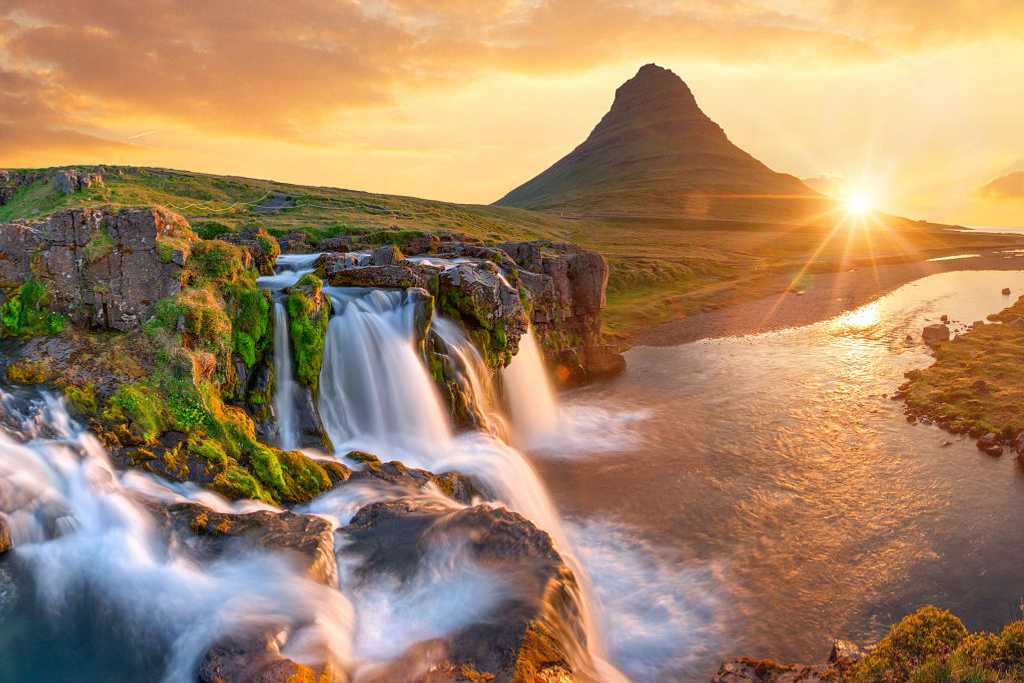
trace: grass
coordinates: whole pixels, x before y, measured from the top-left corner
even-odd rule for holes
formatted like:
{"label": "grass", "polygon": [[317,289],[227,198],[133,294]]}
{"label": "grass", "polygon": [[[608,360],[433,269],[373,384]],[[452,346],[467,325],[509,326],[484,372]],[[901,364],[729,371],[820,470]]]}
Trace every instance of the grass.
{"label": "grass", "polygon": [[1024,430],[1024,418],[1019,409],[1024,397],[1024,364],[1020,361],[1024,352],[1024,319],[1024,305],[1024,296],[1013,305],[989,318],[1003,324],[988,324],[971,329],[954,340],[938,344],[935,349],[935,361],[932,366],[907,373],[908,381],[900,391],[911,413],[931,418],[950,431],[975,434],[994,433],[1009,442]]}
{"label": "grass", "polygon": [[[918,260],[960,249],[983,248],[1019,242],[1004,236],[953,232],[935,225],[880,215],[882,226],[869,231],[844,229],[832,234],[838,215],[786,223],[750,219],[720,220],[705,218],[613,217],[567,218],[551,213],[501,207],[450,203],[409,197],[161,169],[125,167],[88,168],[104,175],[104,185],[71,195],[60,195],[44,180],[20,190],[8,204],[0,208],[0,220],[37,219],[66,206],[119,207],[161,204],[185,216],[204,239],[255,224],[276,236],[303,230],[312,241],[355,233],[372,236],[373,241],[399,243],[424,232],[455,231],[490,242],[533,239],[571,242],[606,255],[611,271],[605,332],[626,346],[641,332],[657,324],[739,301],[784,291],[807,263],[811,272],[843,270],[874,259],[881,262]],[[287,198],[286,207],[266,214],[258,208],[276,194]]]}

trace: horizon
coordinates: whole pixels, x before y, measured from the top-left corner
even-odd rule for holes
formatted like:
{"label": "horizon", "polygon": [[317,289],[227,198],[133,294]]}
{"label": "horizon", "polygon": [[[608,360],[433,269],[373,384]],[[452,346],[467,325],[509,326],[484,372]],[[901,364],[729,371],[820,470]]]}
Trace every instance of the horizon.
{"label": "horizon", "polygon": [[[1014,28],[1024,26],[1024,12],[1010,3],[993,2],[997,12],[983,13],[959,6],[923,13],[904,2],[880,10],[867,3],[801,8],[783,0],[765,0],[724,11],[708,2],[695,9],[662,8],[663,13],[615,2],[601,3],[629,37],[603,49],[582,50],[582,43],[612,34],[611,19],[577,32],[594,10],[565,3],[495,3],[481,10],[457,2],[430,9],[413,2],[394,2],[375,9],[362,2],[284,15],[270,5],[255,5],[245,18],[219,4],[192,16],[126,13],[112,7],[83,9],[59,0],[41,6],[10,0],[0,3],[0,79],[5,85],[0,123],[0,167],[98,164],[153,166],[474,204],[489,204],[547,168],[583,141],[611,105],[615,89],[647,62],[669,68],[688,84],[704,113],[724,128],[729,139],[777,172],[838,182],[835,193],[869,192],[880,209],[911,218],[967,225],[1014,227],[1024,224],[1024,197],[982,196],[982,186],[1024,168],[1017,113],[1024,100],[1024,82],[1014,76]],[[357,55],[376,30],[394,41],[394,55]],[[126,65],[109,73],[102,67],[114,59]],[[419,25],[430,26],[427,37],[414,37]],[[473,26],[476,42],[459,25]]]}

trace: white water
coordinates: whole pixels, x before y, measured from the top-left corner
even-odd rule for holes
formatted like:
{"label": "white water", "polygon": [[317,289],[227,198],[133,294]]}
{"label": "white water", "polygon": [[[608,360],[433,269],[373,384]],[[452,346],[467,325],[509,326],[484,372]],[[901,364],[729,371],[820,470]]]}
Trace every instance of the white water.
{"label": "white water", "polygon": [[[52,400],[45,408],[45,421],[62,431],[59,439],[18,443],[0,432],[0,509],[10,522],[15,546],[12,557],[35,578],[36,599],[43,611],[59,624],[74,623],[76,610],[85,610],[91,629],[114,629],[133,640],[132,651],[156,650],[162,670],[151,677],[170,682],[191,681],[200,656],[222,636],[258,629],[287,627],[282,652],[296,661],[318,666],[325,652],[333,665],[345,668],[352,659],[353,608],[339,592],[310,581],[282,559],[270,553],[251,553],[199,566],[184,549],[168,545],[148,512],[122,483],[94,436],[72,429],[62,405]],[[38,679],[67,679],[71,672],[48,671],[45,653],[24,654]],[[151,485],[147,493],[160,496],[159,486]]]}
{"label": "white water", "polygon": [[560,412],[553,388],[545,370],[542,357],[531,329],[519,339],[519,351],[507,368],[502,373],[506,397],[516,438],[525,445],[536,445],[555,433],[560,423]]}
{"label": "white water", "polygon": [[284,450],[292,450],[298,448],[299,440],[297,427],[296,388],[293,377],[288,317],[284,304],[280,302],[274,302],[274,325],[273,352],[275,372],[274,412],[277,420],[279,447]]}
{"label": "white water", "polygon": [[458,324],[435,313],[432,323],[432,330],[440,337],[460,374],[461,388],[475,406],[485,429],[498,437],[507,437],[507,425],[496,400],[496,391],[482,356]]}

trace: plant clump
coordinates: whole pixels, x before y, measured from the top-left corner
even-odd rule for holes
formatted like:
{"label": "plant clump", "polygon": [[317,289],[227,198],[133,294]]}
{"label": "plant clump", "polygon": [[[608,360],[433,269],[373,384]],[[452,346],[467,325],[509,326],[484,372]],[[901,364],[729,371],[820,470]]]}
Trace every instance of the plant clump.
{"label": "plant clump", "polygon": [[327,328],[330,315],[330,307],[322,293],[322,280],[313,274],[306,274],[290,289],[286,302],[291,336],[295,379],[317,392]]}
{"label": "plant clump", "polygon": [[49,310],[50,297],[48,291],[38,280],[31,278],[25,282],[0,305],[0,322],[3,337],[26,337],[59,334],[67,325],[67,317]]}

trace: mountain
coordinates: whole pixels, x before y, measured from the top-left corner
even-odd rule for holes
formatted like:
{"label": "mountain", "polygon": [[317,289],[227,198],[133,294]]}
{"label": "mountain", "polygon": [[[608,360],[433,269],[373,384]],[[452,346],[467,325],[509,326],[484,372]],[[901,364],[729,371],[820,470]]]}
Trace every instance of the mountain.
{"label": "mountain", "polygon": [[1001,177],[994,180],[979,189],[979,193],[982,197],[994,199],[1024,199],[1024,171],[1018,171]]}
{"label": "mountain", "polygon": [[496,205],[560,212],[565,215],[754,218],[770,218],[795,199],[822,201],[818,194],[794,176],[775,172],[731,142],[721,127],[704,114],[687,85],[672,71],[649,63],[617,89],[612,106],[584,142],[544,172],[505,195]]}

